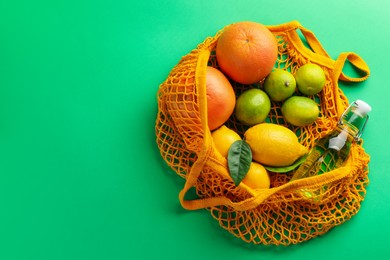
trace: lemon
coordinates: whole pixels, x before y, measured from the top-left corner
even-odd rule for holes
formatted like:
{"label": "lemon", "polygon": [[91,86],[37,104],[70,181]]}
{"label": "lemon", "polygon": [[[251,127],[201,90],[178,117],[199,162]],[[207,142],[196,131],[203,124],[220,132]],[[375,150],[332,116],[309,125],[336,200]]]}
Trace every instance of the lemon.
{"label": "lemon", "polygon": [[241,137],[233,130],[229,128],[224,125],[222,125],[222,126],[211,133],[213,140],[214,143],[217,150],[223,157],[227,158],[229,149],[232,144],[233,143],[238,140],[241,140]]}
{"label": "lemon", "polygon": [[310,95],[314,95],[320,92],[323,88],[325,84],[326,80],[325,74],[321,67],[315,64],[306,64],[301,67],[298,70],[295,75],[296,82],[298,89],[302,94],[310,96]]}
{"label": "lemon", "polygon": [[252,162],[250,166],[249,170],[246,175],[242,181],[242,183],[246,184],[249,187],[253,189],[263,189],[270,188],[271,180],[270,182],[270,177],[265,167],[262,165],[256,162]]}
{"label": "lemon", "polygon": [[264,89],[266,93],[267,93],[271,100],[276,101],[283,101],[289,97],[292,96],[295,91],[296,87],[296,81],[293,75],[289,72],[285,70],[281,69],[275,69],[268,75],[264,82]]}
{"label": "lemon", "polygon": [[264,91],[259,89],[254,88],[246,90],[237,98],[235,110],[235,115],[238,120],[243,124],[248,126],[252,126],[256,124],[264,122],[269,113],[271,109],[271,102],[268,96]]}
{"label": "lemon", "polygon": [[309,125],[316,121],[319,115],[319,109],[317,103],[313,100],[307,97],[297,96],[293,96],[288,99],[282,104],[281,111],[284,118],[287,122],[295,126],[299,126],[300,127]]}
{"label": "lemon", "polygon": [[252,151],[252,156],[253,160],[261,164],[278,167],[291,165],[299,158],[308,152],[307,148],[299,143],[297,136],[291,130],[284,126],[270,123],[262,123],[251,127],[244,133],[245,140],[249,145]]}

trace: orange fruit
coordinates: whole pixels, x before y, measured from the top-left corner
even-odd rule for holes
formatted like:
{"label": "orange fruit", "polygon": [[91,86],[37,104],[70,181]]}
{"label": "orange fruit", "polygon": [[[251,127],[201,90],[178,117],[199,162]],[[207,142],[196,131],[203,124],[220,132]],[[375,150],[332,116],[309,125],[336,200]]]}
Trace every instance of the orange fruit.
{"label": "orange fruit", "polygon": [[253,189],[263,189],[270,188],[271,180],[270,182],[270,177],[267,171],[264,166],[258,163],[254,162],[252,162],[250,166],[249,170],[246,175],[242,181],[245,184],[249,187]]}
{"label": "orange fruit", "polygon": [[243,21],[228,26],[221,34],[217,42],[216,51],[216,58],[222,72],[235,81],[242,84],[251,84],[259,82],[269,74],[273,68],[277,59],[278,52],[276,39],[269,29],[265,26],[259,23],[247,21]]}
{"label": "orange fruit", "polygon": [[236,102],[236,98],[234,90],[228,79],[226,77],[222,72],[215,68],[208,66],[206,72],[206,86],[207,102],[208,124],[210,130],[214,130],[224,124],[229,118],[232,114],[234,110]]}

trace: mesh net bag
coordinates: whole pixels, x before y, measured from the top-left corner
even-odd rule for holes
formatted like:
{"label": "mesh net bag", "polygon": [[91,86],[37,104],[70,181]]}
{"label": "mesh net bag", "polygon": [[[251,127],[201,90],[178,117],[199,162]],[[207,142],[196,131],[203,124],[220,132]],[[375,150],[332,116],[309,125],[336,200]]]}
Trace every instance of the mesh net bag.
{"label": "mesh net bag", "polygon": [[[317,176],[291,181],[292,173],[270,173],[271,181],[271,188],[254,190],[242,183],[236,186],[229,175],[227,161],[215,148],[207,124],[206,69],[208,65],[218,68],[215,53],[216,42],[223,29],[214,36],[207,38],[188,54],[183,57],[160,86],[157,94],[158,112],[155,127],[158,147],[162,157],[177,174],[185,179],[185,184],[179,195],[180,204],[187,210],[207,209],[222,228],[249,243],[283,245],[295,244],[311,239],[324,233],[348,220],[359,211],[361,203],[365,196],[368,183],[368,170],[369,156],[364,150],[361,142],[353,144],[347,161],[344,166]],[[336,60],[331,59],[313,33],[295,20],[288,23],[268,27],[278,41],[278,58],[274,68],[282,68],[290,71],[294,74],[299,67],[307,63],[314,63],[322,67],[326,76],[326,85],[320,93],[312,97],[320,106],[320,116],[316,122],[306,127],[294,127],[284,122],[280,109],[280,104],[273,102],[267,121],[286,126],[296,133],[301,144],[311,149],[317,140],[331,132],[336,126],[339,118],[348,106],[348,100],[338,85],[338,81],[357,82],[365,80],[369,75],[369,68],[360,56],[352,52],[341,53]],[[238,122],[233,114],[226,124],[242,136],[247,128]],[[324,186],[328,189],[315,200],[300,195],[299,190],[315,191]],[[356,77],[347,76],[341,70],[347,61],[360,71],[360,75]],[[237,97],[247,86],[232,82]],[[197,198],[188,198],[187,192],[192,188],[196,191]]]}

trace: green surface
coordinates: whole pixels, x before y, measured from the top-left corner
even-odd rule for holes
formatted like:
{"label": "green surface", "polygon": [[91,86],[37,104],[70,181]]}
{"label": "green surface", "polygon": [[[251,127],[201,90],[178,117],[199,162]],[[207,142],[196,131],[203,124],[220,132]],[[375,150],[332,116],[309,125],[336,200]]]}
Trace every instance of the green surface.
{"label": "green surface", "polygon": [[[150,2],[142,1],[15,1],[0,1],[0,259],[250,259],[369,259],[389,254],[388,238],[390,217],[388,208],[390,176],[387,172],[389,163],[388,112],[389,95],[388,68],[390,37],[389,1],[349,1],[331,0],[319,4],[314,1],[183,1],[171,0]],[[220,228],[206,210],[188,211],[182,209],[177,198],[183,183],[163,162],[155,145],[154,124],[157,109],[156,94],[158,87],[181,57],[191,50],[206,37],[210,36],[227,24],[242,20],[252,20],[268,25],[297,20],[314,32],[330,55],[335,59],[342,51],[353,51],[363,57],[370,67],[372,75],[365,83],[340,85],[350,100],[363,99],[374,107],[364,135],[364,147],[371,156],[370,171],[370,185],[359,213],[349,221],[323,236],[299,245],[287,247],[268,247],[247,245]],[[354,73],[348,66],[345,72]]]}

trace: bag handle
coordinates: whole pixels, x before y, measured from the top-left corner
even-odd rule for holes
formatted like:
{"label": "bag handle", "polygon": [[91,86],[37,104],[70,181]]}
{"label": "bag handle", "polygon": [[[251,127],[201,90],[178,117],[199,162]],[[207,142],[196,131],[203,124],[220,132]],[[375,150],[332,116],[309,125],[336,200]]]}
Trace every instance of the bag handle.
{"label": "bag handle", "polygon": [[198,178],[207,160],[209,163],[223,171],[224,167],[216,163],[214,163],[209,160],[212,149],[210,145],[211,139],[211,134],[207,133],[208,129],[207,124],[207,106],[206,83],[205,74],[206,76],[206,66],[210,53],[210,49],[201,49],[198,54],[198,59],[195,76],[195,83],[199,92],[199,105],[201,113],[200,113],[202,128],[205,132],[203,136],[202,145],[197,159],[192,166],[190,170],[186,175],[186,180],[183,188],[179,193],[179,200],[183,208],[190,210],[194,210],[206,208],[223,205],[232,207],[238,210],[245,210],[255,208],[264,200],[272,194],[276,192],[276,190],[269,190],[261,194],[240,202],[234,202],[225,196],[214,197],[189,200],[185,199],[185,196],[190,189],[196,185]]}
{"label": "bag handle", "polygon": [[299,36],[297,30],[299,29],[302,33],[306,40],[306,41],[311,48],[315,53],[329,57],[329,56],[325,50],[322,46],[320,42],[315,35],[311,30],[307,29],[300,24],[300,22],[294,20],[284,24],[267,26],[271,31],[277,33],[286,32],[293,38],[292,41],[299,45],[299,47],[303,49],[308,47],[303,45],[302,39]]}
{"label": "bag handle", "polygon": [[196,209],[205,208],[208,203],[204,203],[204,200],[200,199],[190,200],[186,200],[185,197],[190,188],[194,187],[201,172],[211,152],[211,147],[209,146],[211,135],[207,133],[208,129],[207,114],[205,111],[207,111],[206,79],[206,66],[203,64],[207,64],[211,50],[207,47],[210,47],[212,43],[212,40],[210,40],[204,44],[206,46],[199,45],[197,55],[197,63],[195,71],[195,84],[197,87],[199,94],[199,107],[201,112],[200,113],[201,122],[203,131],[204,131],[203,136],[202,145],[200,151],[197,155],[198,157],[192,166],[190,170],[186,175],[186,180],[183,189],[179,193],[179,200],[184,209],[189,209],[194,210]]}
{"label": "bag handle", "polygon": [[[319,60],[326,61],[330,66],[329,61],[331,61],[332,66],[334,62],[336,80],[340,80],[348,82],[361,82],[365,80],[369,77],[370,73],[369,67],[365,62],[360,56],[353,52],[345,52],[341,53],[335,62],[330,57],[318,39],[312,31],[304,27],[297,21],[292,21],[283,25],[273,26],[269,26],[269,30],[277,32],[278,31],[291,31],[292,33],[293,41],[299,42],[298,36],[295,31],[298,29],[301,31],[307,42],[315,54],[314,60]],[[351,77],[342,72],[343,67],[347,61],[354,67],[361,72],[361,77]],[[313,55],[306,53],[310,56]]]}
{"label": "bag handle", "polygon": [[[342,52],[337,59],[335,65],[335,73],[340,80],[348,82],[361,82],[365,80],[369,77],[370,73],[369,67],[365,62],[360,56],[353,52]],[[313,32],[305,28],[298,23],[297,25],[300,30],[305,37],[307,42],[314,52],[325,56],[330,57],[321,44]],[[347,61],[361,72],[361,77],[352,77],[348,76],[342,72],[343,67]]]}
{"label": "bag handle", "polygon": [[325,50],[318,39],[312,31],[307,29],[300,25],[298,27],[304,36],[307,42],[312,49],[315,53],[323,55],[327,57],[329,57],[328,53]]}
{"label": "bag handle", "polygon": [[[241,211],[251,210],[257,207],[272,195],[279,192],[286,191],[290,192],[299,190],[305,188],[325,186],[328,183],[342,179],[353,173],[347,169],[351,169],[355,159],[353,154],[347,161],[345,166],[336,169],[326,174],[319,175],[308,178],[299,179],[292,182],[289,182],[278,187],[256,191],[254,195],[251,197],[242,201],[235,202],[225,196],[213,197],[190,200],[185,200],[184,197],[189,187],[187,187],[192,181],[196,181],[196,179],[188,179],[184,189],[180,192],[179,196],[181,204],[186,210],[195,210],[214,207],[223,205],[231,207],[236,210]],[[199,166],[194,164],[193,169],[197,169]]]}
{"label": "bag handle", "polygon": [[[336,61],[335,66],[335,74],[337,78],[343,81],[350,82],[361,82],[365,80],[369,77],[370,73],[370,70],[368,66],[365,62],[360,56],[353,52],[344,52],[339,55],[339,56]],[[348,76],[342,72],[342,70],[344,66],[347,61],[355,68],[359,70],[362,74],[360,77],[352,77]]]}

